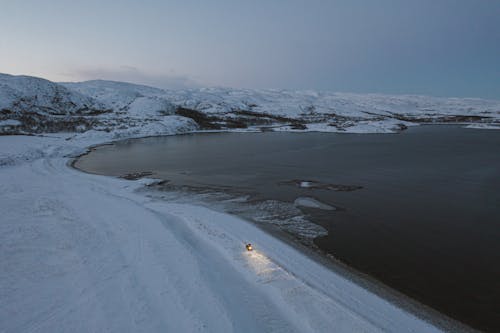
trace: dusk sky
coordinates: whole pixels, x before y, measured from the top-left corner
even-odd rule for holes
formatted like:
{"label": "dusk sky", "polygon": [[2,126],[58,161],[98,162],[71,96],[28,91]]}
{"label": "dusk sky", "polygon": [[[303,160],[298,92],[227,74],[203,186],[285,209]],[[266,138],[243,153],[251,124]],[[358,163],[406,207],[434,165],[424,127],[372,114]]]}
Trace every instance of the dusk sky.
{"label": "dusk sky", "polygon": [[334,91],[425,94],[441,96],[476,97],[500,99],[500,1],[476,0],[381,0],[305,1],[291,0],[243,1],[227,0],[199,1],[128,1],[0,0],[0,72],[39,76],[56,81],[76,81],[100,78],[147,84],[164,88],[177,88],[207,86],[223,86],[239,88],[313,89]]}

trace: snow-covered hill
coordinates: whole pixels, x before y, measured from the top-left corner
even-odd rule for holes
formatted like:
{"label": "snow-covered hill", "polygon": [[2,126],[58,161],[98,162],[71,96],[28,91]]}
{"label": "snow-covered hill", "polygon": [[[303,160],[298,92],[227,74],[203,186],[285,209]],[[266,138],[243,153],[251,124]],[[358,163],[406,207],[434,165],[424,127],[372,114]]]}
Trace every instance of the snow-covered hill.
{"label": "snow-covered hill", "polygon": [[93,118],[96,114],[107,112],[105,106],[90,97],[69,89],[59,84],[44,79],[26,76],[14,76],[0,73],[0,134],[34,133],[41,132],[74,131],[85,131],[95,126]]}
{"label": "snow-covered hill", "polygon": [[12,112],[22,112],[39,113],[53,115],[83,115],[91,113],[95,111],[104,109],[103,105],[97,102],[92,98],[69,89],[59,84],[44,79],[27,76],[14,76],[0,73],[0,110],[8,110]]}
{"label": "snow-covered hill", "polygon": [[173,112],[179,107],[200,112],[210,122],[215,125],[209,128],[227,128],[271,125],[275,125],[287,130],[316,130],[334,132],[340,131],[355,132],[379,132],[396,131],[414,123],[443,122],[476,123],[494,125],[500,123],[500,101],[468,98],[442,98],[425,96],[407,95],[358,94],[306,91],[230,89],[226,88],[209,88],[178,90],[162,90],[133,84],[105,81],[89,81],[64,85],[98,100],[109,107],[128,111],[136,115],[141,114],[151,116],[156,110],[165,113]]}
{"label": "snow-covered hill", "polygon": [[309,115],[334,114],[345,117],[369,119],[374,116],[392,116],[396,115],[417,117],[419,118],[455,115],[470,116],[490,116],[496,112],[497,117],[500,110],[500,101],[468,98],[444,98],[414,95],[355,94],[351,93],[342,93],[307,91],[267,90],[252,90],[213,88],[203,88],[198,90],[170,91],[165,92],[168,99],[179,105],[206,112],[229,112],[236,109],[247,110],[297,118]]}
{"label": "snow-covered hill", "polygon": [[308,91],[264,90],[209,88],[178,90],[165,90],[129,83],[98,80],[75,83],[56,83],[34,77],[0,74],[0,133],[7,134],[69,131],[84,132],[90,130],[124,133],[143,133],[147,135],[161,134],[163,128],[169,128],[180,121],[184,123],[186,129],[222,129],[271,127],[276,130],[372,133],[377,132],[388,133],[403,130],[410,125],[422,123],[462,123],[477,127],[500,128],[500,101],[468,98],[443,98],[407,95],[355,94]]}
{"label": "snow-covered hill", "polygon": [[137,116],[154,116],[158,111],[165,114],[174,113],[175,109],[174,105],[162,96],[166,93],[163,90],[146,86],[133,84],[123,82],[96,80],[78,83],[62,83],[62,85],[77,92],[97,100],[107,107],[117,112],[122,111],[126,111],[131,114]]}
{"label": "snow-covered hill", "polygon": [[14,76],[0,73],[0,134],[24,134],[58,132],[84,132],[89,131],[114,132],[116,138],[146,135],[158,135],[170,133],[173,128],[191,131],[198,128],[197,124],[191,119],[177,116],[171,116],[175,111],[175,107],[167,100],[158,96],[164,93],[159,89],[118,82],[102,81],[90,81],[83,84],[71,83],[61,84],[38,78],[26,76]]}

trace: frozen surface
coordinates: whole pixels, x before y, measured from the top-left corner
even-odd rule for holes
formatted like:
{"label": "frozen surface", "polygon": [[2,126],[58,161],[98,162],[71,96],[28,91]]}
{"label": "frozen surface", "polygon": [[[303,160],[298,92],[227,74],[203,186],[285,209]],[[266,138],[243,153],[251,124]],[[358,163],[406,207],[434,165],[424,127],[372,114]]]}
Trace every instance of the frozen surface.
{"label": "frozen surface", "polygon": [[479,129],[489,129],[496,130],[500,129],[500,124],[470,124],[466,126],[466,128]]}
{"label": "frozen surface", "polygon": [[[298,197],[294,202],[295,205],[309,208],[313,208],[325,210],[335,210],[335,207],[329,205],[321,202],[313,198],[309,197]],[[308,186],[304,186],[301,184],[302,187],[306,187]]]}

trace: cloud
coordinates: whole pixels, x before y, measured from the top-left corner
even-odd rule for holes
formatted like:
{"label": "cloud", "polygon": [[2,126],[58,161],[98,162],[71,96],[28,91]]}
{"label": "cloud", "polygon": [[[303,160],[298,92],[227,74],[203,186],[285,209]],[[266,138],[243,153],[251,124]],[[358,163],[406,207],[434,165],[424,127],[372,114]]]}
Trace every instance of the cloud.
{"label": "cloud", "polygon": [[133,66],[123,65],[116,68],[107,69],[101,68],[88,68],[80,69],[70,73],[64,74],[71,77],[74,80],[91,80],[98,79],[120,81],[142,84],[155,87],[167,89],[183,89],[200,87],[201,85],[193,79],[186,75],[180,75],[176,74],[172,71],[169,73],[148,73]]}

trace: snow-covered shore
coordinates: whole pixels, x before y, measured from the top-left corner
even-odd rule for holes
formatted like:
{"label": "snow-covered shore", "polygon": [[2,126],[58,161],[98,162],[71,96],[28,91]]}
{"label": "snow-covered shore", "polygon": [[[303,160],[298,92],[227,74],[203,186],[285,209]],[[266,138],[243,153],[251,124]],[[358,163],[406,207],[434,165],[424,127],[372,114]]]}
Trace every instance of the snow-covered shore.
{"label": "snow-covered shore", "polygon": [[[1,249],[0,262],[0,320],[3,332],[68,332],[107,331],[120,332],[183,331],[244,332],[267,331],[306,332],[310,331],[367,332],[383,331],[402,332],[437,332],[437,328],[360,287],[243,220],[197,206],[156,201],[134,192],[144,181],[130,181],[85,174],[69,167],[67,156],[76,154],[95,141],[84,139],[64,140],[72,136],[53,137],[0,136],[0,146],[4,162],[10,156],[11,165],[3,165],[0,170],[0,197],[2,216],[0,226]],[[256,249],[253,253],[246,252],[242,243],[247,241],[253,242]]]}
{"label": "snow-covered shore", "polygon": [[[331,270],[292,247],[239,218],[198,206],[159,201],[137,192],[147,180],[130,181],[82,173],[68,166],[71,158],[86,151],[87,147],[122,138],[185,133],[201,128],[194,119],[176,114],[171,106],[181,104],[208,113],[220,113],[219,107],[233,108],[244,92],[229,94],[234,100],[230,103],[210,91],[198,91],[208,104],[191,106],[198,97],[179,102],[180,94],[170,95],[171,105],[157,94],[168,95],[153,88],[126,85],[116,89],[116,83],[88,82],[78,89],[69,83],[66,88],[29,78],[13,86],[11,78],[5,79],[0,87],[0,109],[4,126],[10,130],[45,132],[43,136],[0,136],[0,332],[130,332],[199,331],[222,332],[233,331],[334,332],[437,332],[441,330]],[[327,130],[353,127],[357,131],[390,132],[405,121],[391,118],[338,117],[343,125],[327,126]],[[279,116],[270,121],[283,121],[282,130],[297,130],[283,123],[305,117],[288,113],[285,117],[267,107],[266,112]],[[482,114],[495,115],[496,104],[478,103]],[[255,252],[246,252],[243,245],[247,240],[255,245]],[[72,132],[46,134],[48,130],[61,130],[66,125]],[[248,100],[246,105],[253,109],[256,101]],[[232,111],[225,110],[225,117],[232,117]],[[267,101],[273,105],[286,102],[282,102]],[[39,119],[45,127],[37,127]],[[310,109],[315,118],[319,113]],[[255,112],[246,110],[249,117]]]}

